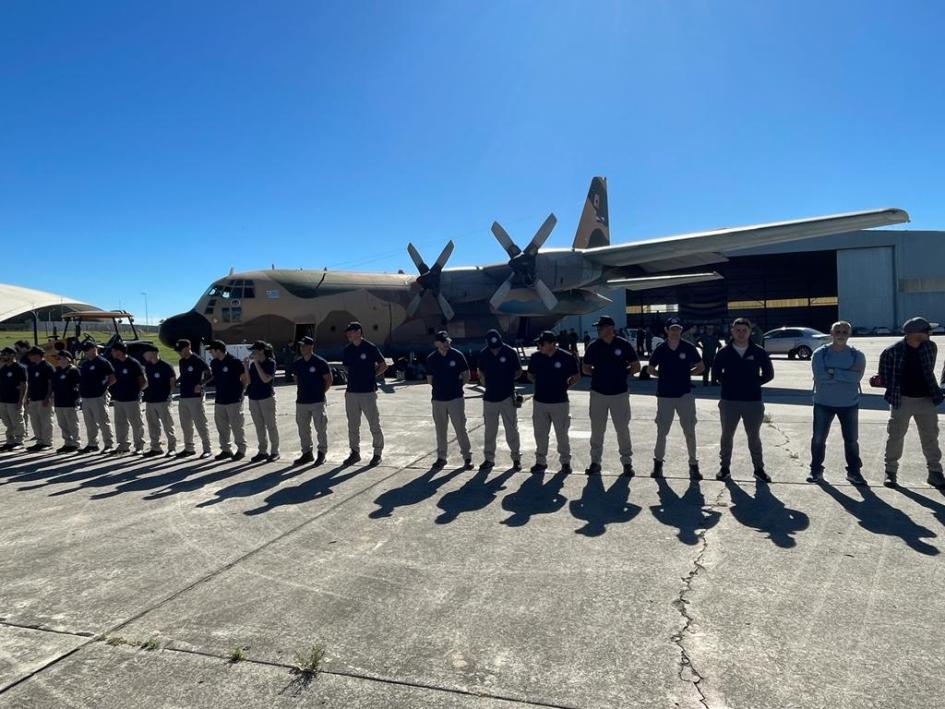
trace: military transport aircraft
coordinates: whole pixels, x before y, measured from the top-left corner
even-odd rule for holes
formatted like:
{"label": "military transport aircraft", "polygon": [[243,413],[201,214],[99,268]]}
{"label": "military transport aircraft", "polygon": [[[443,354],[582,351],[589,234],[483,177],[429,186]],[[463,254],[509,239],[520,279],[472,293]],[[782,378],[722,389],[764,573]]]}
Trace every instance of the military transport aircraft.
{"label": "military transport aircraft", "polygon": [[168,318],[160,326],[159,337],[168,346],[183,336],[196,343],[218,338],[229,344],[264,339],[280,347],[307,334],[316,337],[319,353],[336,357],[345,343],[346,322],[359,319],[367,336],[390,355],[429,351],[433,332],[445,327],[458,344],[472,340],[478,345],[491,327],[501,330],[512,340],[526,341],[566,316],[591,313],[611,302],[599,292],[617,287],[638,290],[720,279],[720,275],[703,267],[727,261],[725,252],[746,247],[773,244],[910,221],[906,211],[890,208],[723,229],[617,244],[610,243],[606,178],[593,177],[572,247],[541,249],[556,223],[553,213],[548,217],[523,249],[496,221],[491,230],[508,256],[508,261],[484,266],[445,268],[454,246],[450,240],[431,266],[410,243],[406,248],[420,274],[335,272],[327,270],[266,270],[231,273],[212,284],[191,311]]}

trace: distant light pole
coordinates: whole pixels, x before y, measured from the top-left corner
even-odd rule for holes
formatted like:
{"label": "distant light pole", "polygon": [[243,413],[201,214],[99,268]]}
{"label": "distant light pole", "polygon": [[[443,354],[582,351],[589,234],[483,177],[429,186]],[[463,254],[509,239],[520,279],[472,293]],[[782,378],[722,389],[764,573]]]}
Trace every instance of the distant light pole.
{"label": "distant light pole", "polygon": [[140,292],[144,296],[145,304],[145,309],[146,313],[145,318],[145,325],[147,326],[149,325],[148,298],[148,292]]}

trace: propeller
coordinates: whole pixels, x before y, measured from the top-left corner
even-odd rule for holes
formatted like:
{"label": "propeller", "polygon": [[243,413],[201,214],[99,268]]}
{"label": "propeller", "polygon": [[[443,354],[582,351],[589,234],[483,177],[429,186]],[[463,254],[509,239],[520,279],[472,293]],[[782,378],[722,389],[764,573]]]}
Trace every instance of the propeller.
{"label": "propeller", "polygon": [[410,318],[416,313],[426,292],[433,293],[446,320],[451,320],[455,314],[449,303],[440,291],[440,276],[443,268],[455,246],[450,239],[431,268],[423,260],[419,253],[412,243],[408,243],[407,249],[420,274],[416,280],[420,287],[419,292],[414,296],[407,309],[407,314]]}
{"label": "propeller", "polygon": [[558,301],[551,289],[536,275],[536,258],[541,247],[548,238],[556,223],[556,218],[553,213],[546,218],[524,250],[517,246],[503,227],[497,221],[492,224],[492,231],[497,240],[509,256],[509,266],[512,271],[499,287],[490,299],[490,304],[495,311],[503,304],[508,293],[516,285],[520,287],[534,288],[545,306],[549,311],[554,309]]}

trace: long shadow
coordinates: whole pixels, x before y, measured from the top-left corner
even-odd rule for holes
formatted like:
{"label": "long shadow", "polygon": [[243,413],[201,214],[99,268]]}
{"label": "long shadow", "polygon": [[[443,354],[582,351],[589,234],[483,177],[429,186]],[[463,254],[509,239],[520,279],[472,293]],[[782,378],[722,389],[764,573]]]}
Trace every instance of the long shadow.
{"label": "long shadow", "polygon": [[300,467],[289,467],[271,471],[257,478],[239,481],[229,486],[222,488],[214,493],[215,497],[197,504],[196,507],[206,507],[223,502],[228,499],[240,497],[250,497],[275,487],[281,483],[298,475],[304,470]]}
{"label": "long shadow", "polygon": [[[937,501],[907,488],[897,487],[896,490],[905,496],[931,511],[936,519],[943,525],[945,525],[945,504]],[[945,495],[945,490],[940,490],[939,494]]]}
{"label": "long shadow", "polygon": [[721,514],[718,510],[705,510],[706,502],[698,481],[691,480],[685,492],[680,496],[676,493],[664,478],[657,478],[659,504],[651,506],[651,511],[655,518],[665,525],[678,528],[677,538],[686,544],[694,545],[699,542],[698,530],[709,530],[721,520]]}
{"label": "long shadow", "polygon": [[778,547],[791,548],[796,545],[795,535],[809,527],[809,518],[805,513],[786,507],[782,501],[773,495],[770,484],[757,480],[754,498],[747,493],[730,478],[725,483],[731,498],[730,512],[735,519],[745,526],[766,534],[769,539]]}
{"label": "long shadow", "polygon": [[370,466],[365,465],[357,468],[351,468],[345,475],[338,475],[345,467],[339,466],[296,486],[281,488],[264,499],[264,504],[256,508],[244,511],[244,515],[259,515],[281,506],[299,504],[332,494],[336,486],[370,469]]}
{"label": "long shadow", "polygon": [[156,470],[157,475],[136,476],[129,480],[116,485],[114,490],[92,495],[91,499],[100,499],[131,492],[140,492],[168,487],[182,480],[195,473],[220,465],[214,462],[209,463],[193,460],[188,463],[180,464],[176,466],[163,466]]}
{"label": "long shadow", "polygon": [[[112,485],[117,485],[160,470],[168,466],[168,462],[149,462],[139,460],[115,461],[116,469],[112,468],[103,474],[84,476],[78,479],[73,475],[60,476],[47,480],[46,485],[61,484],[65,482],[71,482],[82,479],[86,480],[74,487],[63,489],[50,493],[50,496],[59,496],[80,491],[84,489],[100,488]],[[100,493],[90,496],[94,499],[109,496],[114,493]]]}
{"label": "long shadow", "polygon": [[219,471],[215,470],[199,477],[182,479],[144,497],[145,500],[155,500],[177,494],[195,491],[207,485],[222,479],[228,478],[255,467],[257,467],[257,463],[245,462],[235,467],[229,467],[233,461],[226,460],[221,462],[214,461],[191,472],[195,472],[210,468],[220,467]]}
{"label": "long shadow", "polygon": [[848,512],[857,518],[862,528],[877,535],[894,536],[901,538],[910,548],[922,554],[933,556],[940,554],[939,549],[922,540],[936,537],[934,532],[914,522],[907,514],[893,507],[879,497],[868,487],[856,487],[863,499],[857,499],[848,495],[826,482],[821,482],[821,488]]}
{"label": "long shadow", "polygon": [[499,492],[505,489],[504,485],[516,472],[511,468],[489,480],[489,470],[480,471],[466,482],[458,489],[444,494],[436,504],[444,511],[434,520],[438,524],[446,524],[455,520],[462,512],[471,512],[484,509],[495,500]]}
{"label": "long shadow", "polygon": [[591,537],[599,536],[605,533],[609,524],[624,523],[631,521],[643,508],[629,501],[630,478],[619,476],[609,489],[605,489],[602,475],[588,476],[580,499],[571,501],[570,508],[571,516],[585,521],[585,525],[574,532]]}
{"label": "long shadow", "polygon": [[369,514],[370,519],[378,519],[391,516],[396,508],[414,505],[433,496],[445,484],[464,471],[462,467],[450,471],[439,477],[435,477],[439,470],[431,469],[400,487],[389,489],[377,497],[374,502],[379,507]]}
{"label": "long shadow", "polygon": [[552,514],[560,510],[568,500],[560,493],[568,474],[564,472],[559,472],[545,482],[545,473],[532,473],[527,477],[518,490],[505,496],[502,502],[502,508],[513,514],[500,522],[511,527],[523,526],[528,523],[533,516],[541,514]]}

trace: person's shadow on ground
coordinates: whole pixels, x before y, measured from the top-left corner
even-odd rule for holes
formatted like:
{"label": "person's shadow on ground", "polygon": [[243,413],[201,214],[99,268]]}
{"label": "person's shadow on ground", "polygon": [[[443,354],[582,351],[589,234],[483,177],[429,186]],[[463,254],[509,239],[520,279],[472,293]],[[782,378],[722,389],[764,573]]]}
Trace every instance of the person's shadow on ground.
{"label": "person's shadow on ground", "polygon": [[[944,504],[910,489],[901,487],[896,487],[897,491],[920,505],[930,510],[938,521],[945,526],[945,504]],[[945,496],[945,489],[941,489],[937,492]]]}
{"label": "person's shadow on ground", "polygon": [[751,496],[732,480],[728,479],[725,483],[731,498],[730,512],[735,519],[744,526],[755,529],[763,533],[778,547],[791,548],[796,545],[795,535],[809,527],[809,518],[805,513],[789,508],[772,493],[770,485],[763,481],[756,481],[755,496]]}
{"label": "person's shadow on ground", "polygon": [[[369,465],[353,468],[346,468],[340,465],[295,486],[281,488],[264,499],[263,504],[258,507],[244,511],[245,515],[252,516],[262,514],[282,506],[300,504],[322,497],[333,494],[335,487],[369,469]],[[285,470],[264,476],[265,484],[270,485],[275,484],[284,479]],[[198,506],[205,506],[221,500],[209,500]],[[253,494],[244,489],[241,494]],[[340,472],[348,469],[347,473],[339,476]],[[239,483],[230,487],[239,489]],[[258,479],[249,483],[258,483]],[[231,491],[230,497],[235,496]]]}
{"label": "person's shadow on ground", "polygon": [[436,505],[444,511],[434,520],[438,524],[446,524],[456,520],[461,513],[477,511],[485,508],[495,500],[499,492],[505,489],[504,485],[516,472],[511,468],[496,476],[489,479],[490,470],[480,470],[459,489],[445,493],[440,499]]}
{"label": "person's shadow on ground", "polygon": [[686,544],[695,545],[699,542],[698,530],[708,530],[720,521],[722,515],[718,510],[704,510],[706,502],[698,481],[691,480],[685,492],[680,496],[676,493],[664,478],[657,478],[659,504],[651,506],[651,512],[658,521],[667,526],[676,527],[678,539]]}
{"label": "person's shadow on ground", "polygon": [[505,496],[502,502],[502,508],[512,514],[500,523],[512,527],[516,527],[526,525],[534,515],[555,513],[563,507],[567,500],[561,493],[567,473],[559,472],[545,482],[545,473],[530,473],[517,490]]}
{"label": "person's shadow on ground", "polygon": [[[922,540],[936,537],[934,532],[914,522],[907,514],[893,507],[875,494],[870,487],[859,486],[855,488],[863,499],[857,499],[846,494],[839,489],[824,481],[819,486],[849,513],[858,519],[860,526],[864,529],[875,534],[899,537],[912,549],[922,554],[932,556],[940,554],[939,549]],[[903,493],[911,498],[914,494]]]}
{"label": "person's shadow on ground", "polygon": [[608,489],[604,488],[603,477],[599,475],[588,476],[581,498],[570,503],[570,512],[575,519],[585,520],[585,525],[574,532],[591,537],[599,536],[605,533],[608,525],[630,522],[643,508],[628,501],[631,478],[619,476]]}
{"label": "person's shadow on ground", "polygon": [[378,519],[391,516],[395,508],[415,505],[433,496],[445,484],[464,471],[464,467],[458,467],[436,478],[439,468],[432,468],[416,478],[399,487],[388,490],[377,497],[374,502],[379,507],[369,514],[370,519]]}

